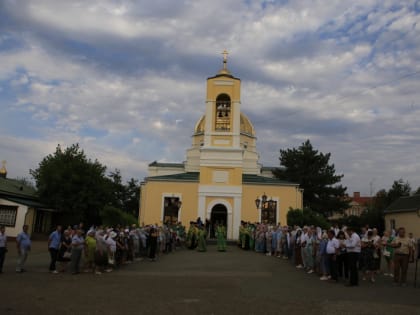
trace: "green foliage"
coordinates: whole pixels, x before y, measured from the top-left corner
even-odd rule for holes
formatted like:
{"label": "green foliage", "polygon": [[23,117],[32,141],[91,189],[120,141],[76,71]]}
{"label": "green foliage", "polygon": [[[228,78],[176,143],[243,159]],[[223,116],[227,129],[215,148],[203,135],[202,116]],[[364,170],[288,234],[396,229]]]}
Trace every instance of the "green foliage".
{"label": "green foliage", "polygon": [[399,198],[405,196],[409,196],[411,191],[411,187],[409,183],[408,182],[404,182],[403,179],[399,179],[394,181],[392,186],[387,195],[387,206],[388,206]]}
{"label": "green foliage", "polygon": [[356,229],[361,227],[362,226],[363,226],[361,219],[361,217],[352,215],[351,216],[347,216],[334,220],[331,221],[331,223],[337,224],[340,226],[346,226],[356,228]]}
{"label": "green foliage", "polygon": [[402,180],[404,179],[394,180],[392,187],[387,191],[383,189],[377,192],[372,207],[368,208],[360,217],[360,225],[365,226],[376,227],[380,231],[385,230],[384,211],[388,206],[399,198],[405,196],[409,196],[411,191],[411,187],[409,183]]}
{"label": "green foliage", "polygon": [[109,181],[105,176],[106,167],[99,163],[97,160],[93,161],[87,158],[83,150],[80,149],[78,143],[67,148],[63,149],[58,145],[55,152],[45,157],[39,164],[38,168],[30,171],[36,183],[40,200],[44,203],[59,211],[64,217],[73,217],[73,223],[81,221],[90,224],[100,222],[99,212],[112,198],[110,191]]}
{"label": "green foliage", "polygon": [[104,208],[101,212],[102,223],[106,226],[114,226],[118,224],[125,226],[134,224],[138,224],[136,217],[119,209],[109,205],[108,205],[104,207]]}
{"label": "green foliage", "polygon": [[331,226],[327,221],[324,216],[308,208],[304,208],[303,210],[299,209],[293,209],[291,208],[287,214],[287,223],[290,227],[296,225],[302,227],[305,225],[312,225],[321,227],[323,229],[327,229]]}
{"label": "green foliage", "polygon": [[119,209],[121,209],[125,212],[130,214],[136,217],[138,216],[139,203],[140,197],[140,188],[138,180],[132,178],[125,184],[123,184],[121,175],[120,170],[117,169],[109,174],[111,188],[113,195],[111,205]]}
{"label": "green foliage", "polygon": [[367,226],[367,225],[372,228],[376,228],[381,232],[384,230],[385,226],[384,216],[384,212],[383,209],[371,208],[373,209],[367,209],[369,210],[363,212],[360,218],[360,226]]}
{"label": "green foliage", "polygon": [[[101,219],[108,219],[114,215],[117,221],[110,223],[114,225],[118,222],[137,223],[136,217],[138,213],[139,197],[139,185],[137,180],[131,179],[125,186],[122,182],[122,177],[119,170],[110,173],[109,177],[105,176],[106,168],[98,160],[93,161],[87,158],[84,152],[77,143],[64,149],[58,145],[55,152],[45,157],[39,164],[38,168],[29,172],[35,181],[40,200],[44,203],[59,211],[59,221],[63,224],[72,224],[84,222],[88,225],[101,223]],[[120,210],[112,212],[107,205]],[[103,213],[105,217],[101,218]]]}
{"label": "green foliage", "polygon": [[328,216],[335,212],[339,212],[349,207],[344,197],[346,188],[338,184],[345,175],[336,175],[334,164],[329,164],[331,153],[324,154],[319,152],[313,148],[309,139],[298,148],[284,150],[280,150],[280,163],[281,167],[272,172],[277,178],[297,183],[304,189],[303,199],[304,207],[309,208],[318,213]]}

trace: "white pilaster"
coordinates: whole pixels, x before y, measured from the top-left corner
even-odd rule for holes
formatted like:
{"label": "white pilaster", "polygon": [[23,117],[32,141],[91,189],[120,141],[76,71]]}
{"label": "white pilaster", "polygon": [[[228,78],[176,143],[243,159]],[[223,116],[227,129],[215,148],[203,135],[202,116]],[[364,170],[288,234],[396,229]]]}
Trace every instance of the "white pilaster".
{"label": "white pilaster", "polygon": [[199,194],[198,203],[198,217],[199,217],[204,221],[206,217],[205,205],[206,197],[204,194]]}
{"label": "white pilaster", "polygon": [[211,144],[211,135],[213,127],[214,122],[213,121],[213,115],[214,105],[213,107],[214,102],[210,100],[206,100],[206,108],[204,134],[204,146],[210,146]]}
{"label": "white pilaster", "polygon": [[239,235],[239,229],[242,217],[241,214],[242,204],[241,206],[242,200],[242,196],[235,196],[234,199],[234,208],[233,212],[232,229],[231,228],[232,233],[229,237],[231,238],[229,239],[237,239]]}
{"label": "white pilaster", "polygon": [[233,135],[233,147],[235,148],[239,148],[240,146],[240,110],[241,112],[240,102],[238,101],[234,101],[236,102],[233,102],[234,113],[233,122],[233,129],[232,127]]}

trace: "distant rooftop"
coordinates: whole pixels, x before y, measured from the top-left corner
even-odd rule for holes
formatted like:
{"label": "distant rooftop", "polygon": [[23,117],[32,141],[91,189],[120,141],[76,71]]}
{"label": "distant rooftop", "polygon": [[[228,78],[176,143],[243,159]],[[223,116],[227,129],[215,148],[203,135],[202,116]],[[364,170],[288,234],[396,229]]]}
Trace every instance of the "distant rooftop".
{"label": "distant rooftop", "polygon": [[392,203],[385,211],[385,213],[409,212],[418,211],[420,208],[420,195],[412,195],[414,196],[401,197]]}

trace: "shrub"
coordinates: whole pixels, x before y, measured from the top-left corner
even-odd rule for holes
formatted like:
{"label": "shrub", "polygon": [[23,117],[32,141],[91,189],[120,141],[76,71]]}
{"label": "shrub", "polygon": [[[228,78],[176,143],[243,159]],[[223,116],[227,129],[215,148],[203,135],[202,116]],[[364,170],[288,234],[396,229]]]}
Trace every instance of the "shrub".
{"label": "shrub", "polygon": [[107,226],[114,226],[118,224],[126,226],[127,225],[138,224],[137,220],[134,216],[119,209],[111,206],[105,206],[100,215],[101,215],[102,223],[103,224]]}

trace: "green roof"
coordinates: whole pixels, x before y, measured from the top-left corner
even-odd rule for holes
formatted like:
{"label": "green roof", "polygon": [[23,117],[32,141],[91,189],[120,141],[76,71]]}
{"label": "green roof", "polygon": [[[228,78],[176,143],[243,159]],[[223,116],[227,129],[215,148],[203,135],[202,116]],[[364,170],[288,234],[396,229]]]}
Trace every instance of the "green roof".
{"label": "green roof", "polygon": [[21,181],[14,179],[0,178],[0,198],[4,199],[21,204],[34,208],[40,208],[47,209],[47,206],[39,202],[35,189],[29,186],[22,184]]}
{"label": "green roof", "polygon": [[165,175],[148,177],[147,176],[146,181],[172,181],[193,182],[198,182],[199,180],[199,173],[197,172],[185,172],[187,173],[182,173],[169,175]]}
{"label": "green roof", "polygon": [[182,163],[163,163],[155,161],[151,163],[150,162],[149,166],[164,167],[168,167],[183,168],[184,166],[184,164]]}
{"label": "green roof", "polygon": [[272,171],[278,168],[279,167],[269,166],[262,166],[261,169],[263,171]]}
{"label": "green roof", "polygon": [[14,179],[0,178],[0,195],[4,195],[2,194],[8,195],[24,197],[29,198],[36,198],[36,190],[31,187],[23,184],[19,181]]}
{"label": "green roof", "polygon": [[50,209],[45,205],[41,203],[36,200],[29,199],[23,198],[19,198],[4,196],[2,198],[12,202],[25,205],[32,208],[41,208],[47,210],[47,209],[53,211]]}
{"label": "green roof", "polygon": [[298,185],[299,184],[273,178],[256,175],[247,174],[243,174],[242,179],[243,184],[248,184],[277,185],[298,186]]}
{"label": "green roof", "polygon": [[[182,173],[178,174],[157,176],[147,177],[145,181],[165,181],[188,182],[199,182],[199,172],[188,172],[186,173]],[[257,175],[243,174],[242,179],[243,184],[248,184],[271,185],[279,185],[298,186],[298,184],[267,177],[259,176]]]}
{"label": "green roof", "polygon": [[385,211],[385,213],[409,212],[411,212],[416,211],[420,209],[420,195],[415,195],[413,196],[401,197],[392,203]]}

